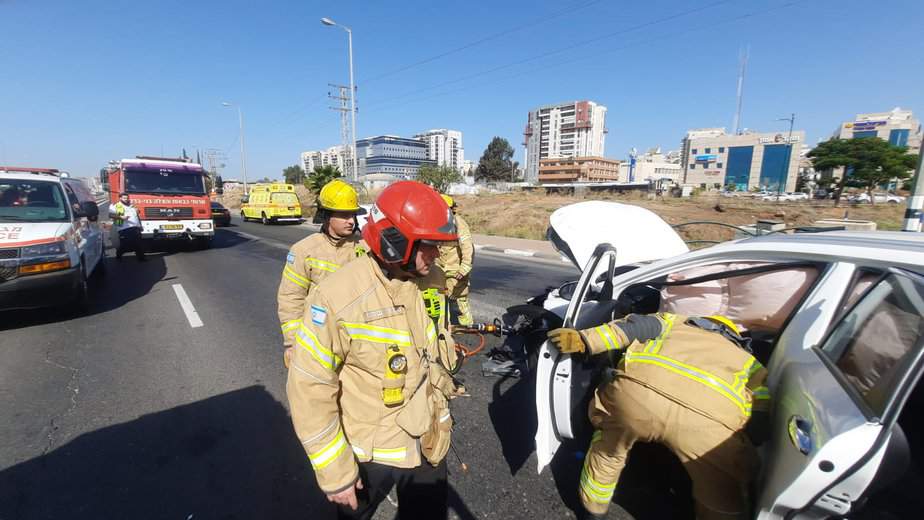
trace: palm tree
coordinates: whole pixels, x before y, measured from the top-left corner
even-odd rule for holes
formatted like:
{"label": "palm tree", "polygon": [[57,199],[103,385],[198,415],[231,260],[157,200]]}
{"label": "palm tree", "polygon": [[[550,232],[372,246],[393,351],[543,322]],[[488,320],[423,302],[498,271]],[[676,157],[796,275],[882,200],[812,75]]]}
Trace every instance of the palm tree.
{"label": "palm tree", "polygon": [[342,174],[338,167],[330,165],[326,165],[324,166],[316,166],[311,173],[310,173],[306,182],[306,186],[310,191],[316,195],[319,195],[322,187],[332,180],[342,177]]}

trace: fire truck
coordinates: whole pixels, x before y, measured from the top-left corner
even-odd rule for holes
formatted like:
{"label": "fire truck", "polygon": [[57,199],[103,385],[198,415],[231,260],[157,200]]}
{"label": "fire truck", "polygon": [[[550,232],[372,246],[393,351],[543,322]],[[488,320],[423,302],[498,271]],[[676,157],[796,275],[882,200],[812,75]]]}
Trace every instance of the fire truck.
{"label": "fire truck", "polygon": [[200,164],[193,163],[189,159],[136,156],[137,158],[111,162],[107,169],[111,204],[117,203],[121,193],[128,193],[132,206],[137,209],[142,224],[142,240],[181,239],[194,241],[202,248],[208,248],[214,233],[214,225],[211,217],[210,202],[205,183],[207,173]]}

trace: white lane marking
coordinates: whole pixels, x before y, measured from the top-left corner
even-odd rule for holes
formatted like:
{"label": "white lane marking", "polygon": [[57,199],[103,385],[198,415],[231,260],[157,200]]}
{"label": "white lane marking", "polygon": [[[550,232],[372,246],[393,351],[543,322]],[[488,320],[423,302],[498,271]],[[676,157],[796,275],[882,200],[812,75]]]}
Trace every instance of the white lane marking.
{"label": "white lane marking", "polygon": [[203,323],[189,298],[181,284],[173,284],[174,291],[191,327],[193,328],[202,327]]}
{"label": "white lane marking", "polygon": [[536,255],[535,251],[531,251],[512,249],[504,249],[503,251],[505,254],[512,255],[528,257],[532,257]]}

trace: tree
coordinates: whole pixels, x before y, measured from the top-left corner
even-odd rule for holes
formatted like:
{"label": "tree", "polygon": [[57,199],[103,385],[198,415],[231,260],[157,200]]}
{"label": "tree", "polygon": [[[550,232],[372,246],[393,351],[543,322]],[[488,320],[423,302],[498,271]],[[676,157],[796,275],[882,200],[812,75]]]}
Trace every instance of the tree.
{"label": "tree", "polygon": [[499,137],[494,137],[487,147],[479,162],[478,166],[475,172],[475,177],[476,181],[486,181],[490,182],[505,181],[513,181],[516,174],[516,170],[513,158],[514,150],[506,139]]}
{"label": "tree", "polygon": [[283,170],[283,177],[286,183],[291,184],[302,184],[305,178],[305,172],[300,166],[296,165],[291,166],[287,167]]}
{"label": "tree", "polygon": [[342,174],[338,167],[330,165],[326,165],[324,166],[316,166],[313,171],[309,174],[306,182],[306,186],[310,191],[316,195],[319,195],[322,187],[332,180],[342,177]]}
{"label": "tree", "polygon": [[854,182],[870,191],[877,185],[893,178],[907,178],[918,160],[915,156],[906,154],[907,148],[894,146],[876,136],[866,138],[842,139],[834,138],[821,143],[809,152],[808,156],[812,159],[814,170],[819,171],[843,167],[845,172],[838,181],[835,193],[835,206],[838,205],[845,186],[850,182]]}
{"label": "tree", "polygon": [[425,165],[420,167],[417,179],[420,182],[430,185],[437,191],[444,194],[452,183],[457,183],[462,181],[462,175],[456,170],[448,166]]}

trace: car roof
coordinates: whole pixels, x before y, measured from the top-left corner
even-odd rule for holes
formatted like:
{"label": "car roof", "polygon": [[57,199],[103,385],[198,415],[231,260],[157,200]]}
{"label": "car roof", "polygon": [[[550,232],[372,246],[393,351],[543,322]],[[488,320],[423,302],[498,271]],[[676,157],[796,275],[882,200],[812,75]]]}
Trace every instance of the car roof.
{"label": "car roof", "polygon": [[774,252],[784,255],[788,254],[826,258],[833,260],[844,259],[853,259],[924,267],[924,233],[917,233],[882,231],[831,231],[827,232],[783,234],[779,233],[724,243],[696,251],[714,253],[725,252],[729,253],[750,251],[757,252]]}
{"label": "car roof", "polygon": [[8,171],[0,169],[0,179],[27,180],[35,181],[60,182],[61,178],[57,174],[43,173],[37,173],[14,171]]}

